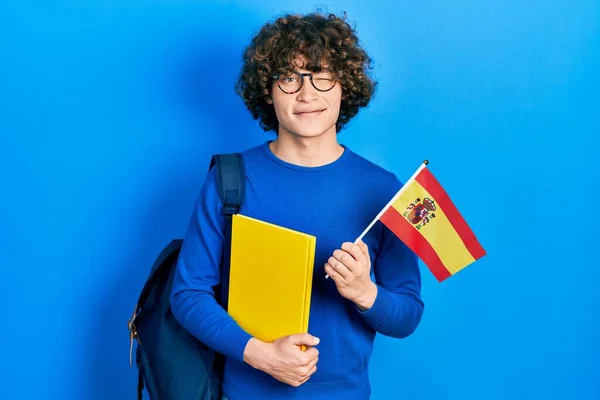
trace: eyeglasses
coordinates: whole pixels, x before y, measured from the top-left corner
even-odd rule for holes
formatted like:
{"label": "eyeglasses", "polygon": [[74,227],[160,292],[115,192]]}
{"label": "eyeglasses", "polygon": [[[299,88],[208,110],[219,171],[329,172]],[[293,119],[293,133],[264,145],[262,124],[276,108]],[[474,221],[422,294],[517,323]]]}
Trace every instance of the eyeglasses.
{"label": "eyeglasses", "polygon": [[325,69],[315,73],[302,73],[295,71],[291,71],[274,75],[273,77],[277,82],[279,87],[284,93],[291,94],[298,92],[302,88],[304,81],[304,77],[308,76],[314,88],[319,91],[324,92],[331,90],[335,85],[337,81],[336,74],[332,71]]}

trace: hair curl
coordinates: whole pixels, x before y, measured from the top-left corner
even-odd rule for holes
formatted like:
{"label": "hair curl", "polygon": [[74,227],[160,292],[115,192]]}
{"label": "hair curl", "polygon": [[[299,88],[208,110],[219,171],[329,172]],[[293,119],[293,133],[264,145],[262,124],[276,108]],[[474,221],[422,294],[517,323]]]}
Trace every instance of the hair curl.
{"label": "hair curl", "polygon": [[327,16],[317,13],[312,13],[307,15],[287,14],[270,23],[265,24],[253,38],[243,53],[243,64],[236,86],[236,91],[243,100],[254,119],[258,119],[262,130],[278,132],[278,122],[273,105],[266,102],[266,98],[270,95],[273,81],[272,76],[278,72],[288,71],[297,57],[302,54],[309,63],[303,67],[310,71],[317,71],[325,64],[336,73],[342,88],[342,97],[339,117],[336,123],[337,133],[358,113],[359,109],[368,105],[374,94],[377,84],[368,74],[368,69],[372,69],[371,59],[364,49],[359,46],[356,32],[344,19],[331,14]]}

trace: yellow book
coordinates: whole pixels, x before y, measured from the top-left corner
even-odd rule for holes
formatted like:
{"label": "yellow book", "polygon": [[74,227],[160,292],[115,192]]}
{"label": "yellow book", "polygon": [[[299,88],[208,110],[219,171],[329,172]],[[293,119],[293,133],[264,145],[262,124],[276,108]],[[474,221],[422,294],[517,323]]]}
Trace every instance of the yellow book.
{"label": "yellow book", "polygon": [[228,305],[228,312],[241,327],[256,338],[266,342],[271,342],[280,337],[308,331],[316,240],[315,236],[310,235],[236,213],[233,217],[232,227],[231,260]]}

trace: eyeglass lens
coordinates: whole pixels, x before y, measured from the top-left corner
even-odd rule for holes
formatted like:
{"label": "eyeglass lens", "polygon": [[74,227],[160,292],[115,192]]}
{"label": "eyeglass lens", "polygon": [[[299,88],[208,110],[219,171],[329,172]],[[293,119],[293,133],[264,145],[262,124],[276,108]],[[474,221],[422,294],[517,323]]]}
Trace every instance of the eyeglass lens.
{"label": "eyeglass lens", "polygon": [[[289,72],[279,76],[278,80],[278,84],[282,91],[290,94],[299,90],[303,83],[303,78],[298,72]],[[330,90],[336,83],[335,75],[330,71],[320,71],[312,74],[312,81],[313,85],[317,90],[324,91]]]}

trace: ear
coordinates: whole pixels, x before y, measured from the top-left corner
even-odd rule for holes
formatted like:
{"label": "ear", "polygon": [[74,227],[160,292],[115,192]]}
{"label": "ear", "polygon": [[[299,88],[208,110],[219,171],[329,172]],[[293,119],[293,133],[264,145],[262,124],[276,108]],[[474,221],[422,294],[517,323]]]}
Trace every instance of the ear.
{"label": "ear", "polygon": [[263,93],[264,93],[264,99],[267,104],[273,104],[272,95],[271,97],[271,92],[267,89],[265,89]]}

